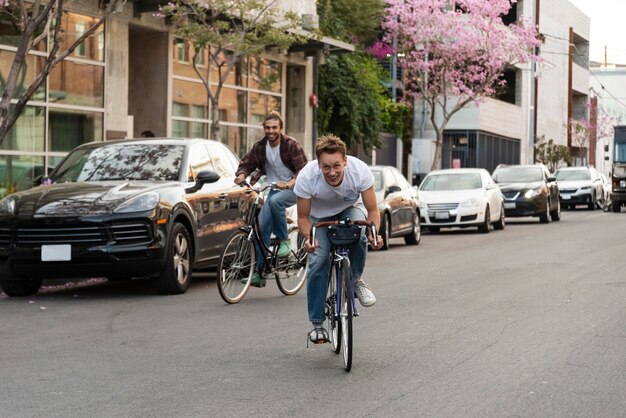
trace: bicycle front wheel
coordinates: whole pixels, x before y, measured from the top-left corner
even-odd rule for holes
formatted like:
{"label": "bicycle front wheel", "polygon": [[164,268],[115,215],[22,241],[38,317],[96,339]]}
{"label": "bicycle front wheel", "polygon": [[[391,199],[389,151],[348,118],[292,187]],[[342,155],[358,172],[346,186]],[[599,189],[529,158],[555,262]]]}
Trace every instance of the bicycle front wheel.
{"label": "bicycle front wheel", "polygon": [[275,274],[278,288],[283,294],[288,296],[296,294],[302,287],[305,281],[308,265],[308,255],[304,249],[304,236],[298,231],[297,227],[292,227],[289,232],[289,239],[291,242],[291,253],[286,257],[279,260],[278,265],[275,269]]}
{"label": "bicycle front wheel", "polygon": [[342,289],[340,299],[340,315],[342,339],[342,349],[344,365],[347,372],[351,370],[352,365],[353,343],[353,311],[351,290],[352,288],[351,281],[352,279],[349,260],[344,258],[341,263],[341,274],[342,278],[341,283]]}
{"label": "bicycle front wheel", "polygon": [[328,285],[325,311],[327,319],[327,329],[332,346],[335,353],[338,354],[341,349],[341,322],[336,320],[336,300],[337,296],[336,279],[336,272],[335,263],[332,262]]}
{"label": "bicycle front wheel", "polygon": [[237,303],[243,299],[249,288],[255,269],[255,249],[253,243],[248,240],[248,235],[242,231],[237,231],[227,242],[219,259],[217,283],[220,295],[224,301],[230,304]]}

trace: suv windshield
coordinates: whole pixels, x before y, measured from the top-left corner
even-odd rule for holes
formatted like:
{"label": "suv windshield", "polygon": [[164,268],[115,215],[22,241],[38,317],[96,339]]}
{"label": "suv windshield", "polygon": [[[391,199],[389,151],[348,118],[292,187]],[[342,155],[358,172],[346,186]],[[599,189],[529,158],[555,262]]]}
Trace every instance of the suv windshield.
{"label": "suv windshield", "polygon": [[481,177],[479,173],[465,173],[461,174],[436,174],[427,176],[420,188],[420,190],[427,191],[447,191],[458,190],[477,189],[482,187]]}
{"label": "suv windshield", "polygon": [[124,180],[178,181],[185,146],[162,144],[140,144],[124,143],[126,144],[105,145],[95,148],[83,148],[73,151],[52,174],[51,179],[54,183],[67,182],[78,182]]}
{"label": "suv windshield", "polygon": [[580,170],[558,170],[555,174],[556,179],[559,180],[590,180],[591,178],[589,171],[585,169]]}
{"label": "suv windshield", "polygon": [[614,147],[615,147],[614,158],[614,163],[626,163],[626,142],[620,141],[616,141]]}
{"label": "suv windshield", "polygon": [[538,167],[507,167],[503,168],[499,168],[493,175],[493,179],[498,183],[520,183],[539,182],[543,180],[542,169]]}

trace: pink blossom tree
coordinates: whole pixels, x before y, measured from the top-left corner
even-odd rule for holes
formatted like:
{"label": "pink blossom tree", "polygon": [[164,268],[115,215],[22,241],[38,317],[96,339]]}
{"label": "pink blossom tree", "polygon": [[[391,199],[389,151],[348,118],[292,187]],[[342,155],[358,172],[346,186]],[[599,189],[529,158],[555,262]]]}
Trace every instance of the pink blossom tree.
{"label": "pink blossom tree", "polygon": [[506,67],[537,60],[534,49],[540,45],[535,26],[523,19],[508,26],[503,23],[502,16],[507,14],[515,0],[386,0],[387,6],[383,26],[386,32],[386,40],[390,43],[393,38],[397,39],[399,62],[406,74],[405,98],[410,101],[424,100],[430,109],[430,120],[437,136],[435,154],[431,169],[437,169],[440,165],[443,133],[452,116],[466,105],[494,95],[505,85],[503,74]]}

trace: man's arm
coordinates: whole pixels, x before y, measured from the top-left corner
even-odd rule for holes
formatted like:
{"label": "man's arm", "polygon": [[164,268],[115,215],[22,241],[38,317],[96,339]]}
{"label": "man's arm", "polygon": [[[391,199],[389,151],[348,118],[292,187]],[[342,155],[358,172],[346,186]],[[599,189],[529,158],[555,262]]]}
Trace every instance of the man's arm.
{"label": "man's arm", "polygon": [[311,200],[305,198],[297,197],[297,202],[298,224],[298,228],[300,232],[305,238],[304,249],[308,252],[314,252],[317,247],[317,241],[316,239],[313,246],[310,245],[310,234],[312,225],[310,220]]}
{"label": "man's arm", "polygon": [[370,221],[376,225],[377,237],[377,244],[375,247],[373,241],[373,237],[368,236],[368,240],[373,248],[378,249],[382,246],[382,237],[378,233],[380,226],[380,214],[377,203],[374,187],[373,186],[366,190],[361,193],[363,203],[368,213],[367,220]]}
{"label": "man's arm", "polygon": [[252,148],[241,160],[236,172],[236,176],[235,183],[239,184],[252,172],[257,169],[256,165],[256,144]]}

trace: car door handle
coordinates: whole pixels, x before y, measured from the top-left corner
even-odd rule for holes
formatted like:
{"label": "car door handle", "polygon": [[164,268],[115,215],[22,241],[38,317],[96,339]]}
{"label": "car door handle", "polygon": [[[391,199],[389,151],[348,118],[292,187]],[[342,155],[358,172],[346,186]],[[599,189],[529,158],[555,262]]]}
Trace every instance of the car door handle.
{"label": "car door handle", "polygon": [[225,193],[221,193],[219,196],[220,201],[221,200],[225,200],[228,196],[229,195]]}

